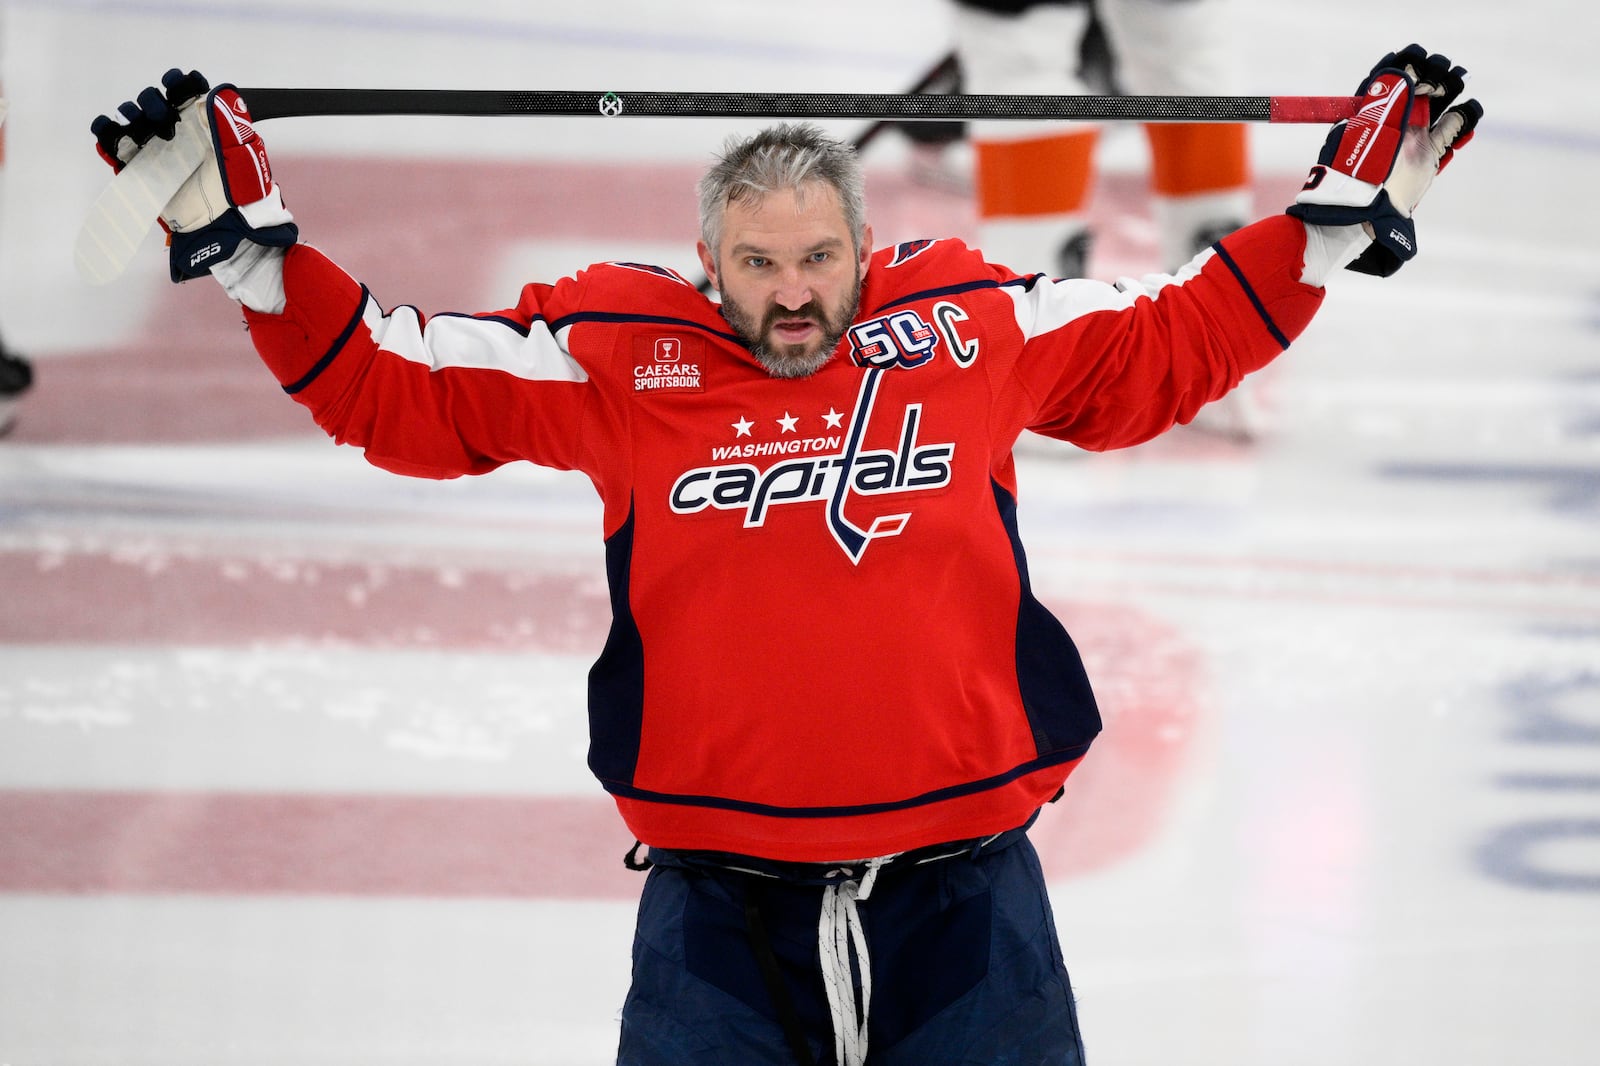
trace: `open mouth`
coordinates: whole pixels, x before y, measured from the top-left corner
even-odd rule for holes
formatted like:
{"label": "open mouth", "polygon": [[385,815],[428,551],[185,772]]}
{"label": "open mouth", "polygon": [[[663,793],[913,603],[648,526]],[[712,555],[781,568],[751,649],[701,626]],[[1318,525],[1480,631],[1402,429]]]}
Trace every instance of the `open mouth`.
{"label": "open mouth", "polygon": [[771,327],[771,333],[778,340],[790,343],[802,342],[808,339],[820,329],[819,325],[813,319],[781,319],[774,322]]}

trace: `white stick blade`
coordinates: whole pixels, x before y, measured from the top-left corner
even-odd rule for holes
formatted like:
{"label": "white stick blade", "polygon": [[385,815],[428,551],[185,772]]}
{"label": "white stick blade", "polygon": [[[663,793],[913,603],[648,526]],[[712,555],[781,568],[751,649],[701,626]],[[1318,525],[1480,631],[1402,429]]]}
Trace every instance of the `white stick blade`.
{"label": "white stick blade", "polygon": [[172,141],[153,140],[118,173],[95,200],[77,238],[74,249],[75,264],[81,277],[92,284],[107,284],[123,274],[162,210],[184,183],[205,162],[209,149],[205,133],[196,124],[180,123]]}

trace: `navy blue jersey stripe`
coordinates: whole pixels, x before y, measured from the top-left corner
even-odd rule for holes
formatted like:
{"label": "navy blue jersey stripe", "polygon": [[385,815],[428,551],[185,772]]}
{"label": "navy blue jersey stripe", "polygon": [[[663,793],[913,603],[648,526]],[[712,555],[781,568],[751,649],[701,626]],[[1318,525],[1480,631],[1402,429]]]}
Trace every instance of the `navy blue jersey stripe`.
{"label": "navy blue jersey stripe", "polygon": [[505,327],[525,338],[530,334],[534,326],[542,325],[544,321],[542,316],[536,315],[527,323],[499,314],[486,313],[482,314],[466,314],[450,312],[446,312],[431,316],[431,319],[444,318],[465,318],[483,322],[497,324]]}
{"label": "navy blue jersey stripe", "polygon": [[1000,774],[902,799],[875,803],[831,806],[782,806],[735,799],[730,797],[666,793],[642,789],[614,780],[602,780],[605,791],[622,798],[676,806],[692,806],[792,819],[830,818],[872,815],[917,808],[997,789],[1035,772],[1076,760],[1086,754],[1090,745],[1086,742],[1078,746],[1049,753]]}
{"label": "navy blue jersey stripe", "polygon": [[1261,318],[1264,324],[1282,349],[1288,349],[1290,341],[1276,324],[1236,262],[1220,243],[1211,246],[1217,255],[1229,269],[1237,280]]}
{"label": "navy blue jersey stripe", "polygon": [[371,297],[369,290],[363,284],[355,313],[325,354],[298,380],[282,387],[285,394],[294,395],[310,386],[331,363],[344,348],[363,319],[365,308]]}
{"label": "navy blue jersey stripe", "polygon": [[550,323],[552,333],[581,323],[646,324],[688,329],[708,334],[742,346],[742,340],[736,333],[720,331],[694,321],[673,317],[611,312],[585,311],[566,315]]}
{"label": "navy blue jersey stripe", "polygon": [[980,279],[903,295],[873,310],[867,317],[879,314],[889,309],[927,299],[950,296],[978,290],[1000,288],[1003,284],[993,279]]}
{"label": "navy blue jersey stripe", "polygon": [[1010,542],[1020,583],[1020,594],[1015,636],[1018,689],[1040,755],[1062,748],[1086,747],[1102,728],[1097,704],[1077,647],[1063,625],[1032,593],[1026,558],[1016,518],[1016,500],[996,482],[990,480],[996,506]]}
{"label": "navy blue jersey stripe", "polygon": [[627,520],[605,543],[607,573],[613,621],[604,646],[588,675],[588,701],[590,725],[589,769],[604,783],[631,782],[636,771],[640,751],[644,710],[644,669],[642,639],[631,611],[630,582],[635,517],[631,503]]}

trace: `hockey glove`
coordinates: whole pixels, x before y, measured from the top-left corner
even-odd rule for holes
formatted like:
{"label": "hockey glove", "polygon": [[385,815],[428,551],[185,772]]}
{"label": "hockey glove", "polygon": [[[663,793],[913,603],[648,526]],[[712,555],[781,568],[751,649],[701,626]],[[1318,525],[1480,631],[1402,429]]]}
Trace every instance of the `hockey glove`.
{"label": "hockey glove", "polygon": [[159,151],[178,138],[198,138],[204,146],[201,163],[161,210],[161,225],[169,232],[170,272],[175,283],[210,274],[212,267],[231,258],[244,240],[260,245],[284,247],[294,244],[299,233],[272,177],[264,145],[252,126],[245,103],[231,84],[211,88],[202,74],[171,69],[162,78],[162,89],[148,87],[133,101],[120,105],[122,123],[102,114],[91,125],[99,153],[118,173],[141,152]]}
{"label": "hockey glove", "polygon": [[1467,71],[1415,44],[1381,59],[1357,90],[1364,102],[1354,116],[1332,126],[1315,166],[1288,213],[1308,223],[1329,226],[1367,225],[1375,241],[1346,269],[1386,277],[1414,256],[1417,247],[1412,213],[1435,176],[1472,136],[1483,109],[1474,99],[1455,102],[1464,89]]}

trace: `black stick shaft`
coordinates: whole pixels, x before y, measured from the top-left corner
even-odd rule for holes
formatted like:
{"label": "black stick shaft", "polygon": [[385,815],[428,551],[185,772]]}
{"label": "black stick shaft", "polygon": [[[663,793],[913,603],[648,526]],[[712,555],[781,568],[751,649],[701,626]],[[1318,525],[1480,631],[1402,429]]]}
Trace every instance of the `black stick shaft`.
{"label": "black stick shaft", "polygon": [[[919,80],[904,92],[907,96],[934,93],[948,93],[959,87],[959,63],[957,55],[952,51],[942,56],[939,61],[923,73]],[[896,126],[892,120],[878,119],[873,121],[855,137],[852,143],[857,152],[863,150],[887,130]]]}
{"label": "black stick shaft", "polygon": [[1174,122],[1330,122],[1353,115],[1356,102],[1348,97],[1035,95],[688,92],[590,92],[586,91],[305,88],[240,88],[254,120],[309,116],[368,116],[391,115],[772,118],[923,121],[991,119]]}

